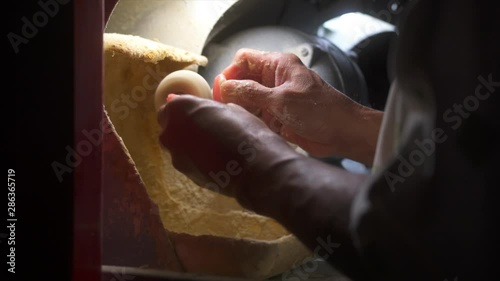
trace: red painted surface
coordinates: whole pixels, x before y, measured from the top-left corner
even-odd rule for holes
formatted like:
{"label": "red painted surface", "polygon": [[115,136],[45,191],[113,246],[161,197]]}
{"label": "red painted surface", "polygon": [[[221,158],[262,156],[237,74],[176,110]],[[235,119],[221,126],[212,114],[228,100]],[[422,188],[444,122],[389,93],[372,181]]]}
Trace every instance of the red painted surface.
{"label": "red painted surface", "polygon": [[[152,269],[183,271],[182,267],[178,261],[172,244],[169,238],[169,234],[162,224],[157,205],[152,202],[148,195],[145,187],[133,164],[129,159],[115,131],[110,130],[104,133],[102,148],[103,157],[102,168],[103,173],[102,234],[102,261],[103,265],[113,266],[144,267]],[[111,122],[108,118],[107,122],[110,128]]]}
{"label": "red painted surface", "polygon": [[[100,126],[102,117],[103,61],[102,54],[103,42],[104,12],[103,0],[75,0],[73,4],[74,14],[74,39],[75,87],[74,92],[75,136],[75,148],[90,140],[83,132],[101,131]],[[100,280],[101,250],[101,144],[92,144],[92,150],[75,169],[74,195],[73,264],[72,281],[79,281]]]}

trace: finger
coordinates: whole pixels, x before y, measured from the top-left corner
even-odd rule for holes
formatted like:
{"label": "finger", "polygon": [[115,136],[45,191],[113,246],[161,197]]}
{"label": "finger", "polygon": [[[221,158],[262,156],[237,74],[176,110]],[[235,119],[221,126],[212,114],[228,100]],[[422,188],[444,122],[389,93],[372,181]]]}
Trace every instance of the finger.
{"label": "finger", "polygon": [[173,167],[177,170],[185,175],[194,182],[200,186],[204,184],[208,181],[208,177],[198,170],[198,167],[195,166],[192,160],[187,157],[185,153],[180,153],[174,150],[175,151],[170,151],[172,162]]}
{"label": "finger", "polygon": [[172,93],[170,94],[168,94],[167,99],[167,103],[171,101],[173,101],[171,100],[179,95]]}
{"label": "finger", "polygon": [[239,105],[245,108],[266,108],[270,103],[272,98],[273,90],[262,85],[255,81],[249,80],[229,80],[224,82],[220,86],[220,94],[222,102],[227,103],[234,103]]}
{"label": "finger", "polygon": [[[224,74],[220,74],[214,79],[213,96],[213,100],[220,102],[224,102],[221,95],[221,87],[220,85],[226,81]],[[240,110],[245,110],[249,112],[258,117],[261,117],[262,113],[262,109],[260,108],[261,107],[248,105],[243,108],[239,105],[230,101],[233,99],[229,98],[227,104],[232,105],[237,105],[242,109]]]}
{"label": "finger", "polygon": [[[178,115],[182,112],[181,108],[188,108],[194,106],[200,98],[194,96],[188,95],[169,94],[167,98],[167,103],[161,106],[158,111],[157,117],[157,121],[161,128],[164,129],[168,126],[169,121],[172,117],[172,108],[176,113]],[[170,105],[175,104],[175,107]]]}
{"label": "finger", "polygon": [[222,99],[220,91],[220,85],[224,82],[226,81],[226,76],[225,78],[224,74],[220,74],[215,77],[213,85],[212,96],[213,100],[220,102],[222,102]]}
{"label": "finger", "polygon": [[230,66],[229,66],[222,72],[228,80],[253,80],[269,87],[275,86],[275,73],[280,61],[282,57],[280,53],[274,53],[266,52],[250,49],[240,49],[236,54]]}
{"label": "finger", "polygon": [[[194,169],[190,166],[185,166],[191,162],[197,167],[199,172],[206,173],[215,167],[221,167],[226,164],[220,161],[225,160],[223,153],[219,152],[220,145],[219,140],[212,138],[213,130],[213,124],[217,124],[217,112],[224,113],[221,109],[226,106],[209,100],[187,95],[183,95],[175,98],[162,109],[159,117],[160,121],[166,119],[167,124],[160,135],[160,143],[172,153],[177,153],[176,167],[184,173]],[[208,121],[207,116],[213,119]]]}

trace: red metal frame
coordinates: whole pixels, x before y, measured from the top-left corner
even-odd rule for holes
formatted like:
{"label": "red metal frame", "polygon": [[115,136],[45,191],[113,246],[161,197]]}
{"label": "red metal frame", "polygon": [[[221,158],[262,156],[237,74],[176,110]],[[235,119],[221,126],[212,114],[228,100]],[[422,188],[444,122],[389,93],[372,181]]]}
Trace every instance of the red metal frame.
{"label": "red metal frame", "polygon": [[[96,129],[101,131],[102,112],[103,104],[102,98],[103,88],[103,35],[105,23],[118,0],[75,0],[74,5],[74,47],[75,79],[74,86],[75,146],[79,143],[87,140],[83,132],[85,130],[90,131]],[[101,165],[101,145],[93,147],[92,151],[75,170],[74,191],[73,263],[72,281],[78,281],[101,280],[101,201],[102,196]]]}
{"label": "red metal frame", "polygon": [[[75,80],[74,103],[75,129],[74,133],[75,139],[75,145],[86,140],[82,132],[85,130],[89,131],[95,129],[99,130],[102,117],[103,62],[102,55],[104,19],[104,11],[103,0],[88,1],[84,0],[75,0],[74,5],[74,46]],[[91,152],[75,170],[74,187],[74,211],[72,280],[77,281],[100,280],[101,276],[101,152],[101,146],[93,146]]]}

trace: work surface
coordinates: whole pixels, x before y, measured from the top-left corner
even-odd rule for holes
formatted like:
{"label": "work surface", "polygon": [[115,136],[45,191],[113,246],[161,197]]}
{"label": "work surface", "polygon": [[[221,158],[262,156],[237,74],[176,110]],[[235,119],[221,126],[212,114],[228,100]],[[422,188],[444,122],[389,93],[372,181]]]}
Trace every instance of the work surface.
{"label": "work surface", "polygon": [[[171,281],[175,280],[184,281],[237,281],[250,280],[248,279],[242,279],[222,277],[216,277],[202,276],[194,274],[176,273],[168,273],[164,271],[130,267],[108,266],[104,265],[102,268],[102,281],[123,280],[146,281]],[[287,275],[281,275],[268,279],[274,281],[303,281],[307,280],[318,281],[350,281],[352,280],[344,276],[327,264],[325,261],[317,260],[316,263],[317,266],[314,271],[308,272],[301,267],[299,272],[290,271]],[[311,269],[315,268],[311,265]]]}

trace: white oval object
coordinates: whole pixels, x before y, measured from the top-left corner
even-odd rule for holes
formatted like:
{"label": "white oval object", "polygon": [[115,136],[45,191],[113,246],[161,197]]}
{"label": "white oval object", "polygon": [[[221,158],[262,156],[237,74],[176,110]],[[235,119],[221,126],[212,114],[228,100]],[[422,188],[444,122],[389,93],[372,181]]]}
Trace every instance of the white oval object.
{"label": "white oval object", "polygon": [[203,98],[212,99],[212,95],[210,87],[206,80],[202,76],[195,72],[187,70],[178,70],[180,71],[175,71],[166,76],[160,83],[157,88],[155,94],[155,105],[156,111],[165,104],[168,94],[175,93],[184,94],[188,94]]}

